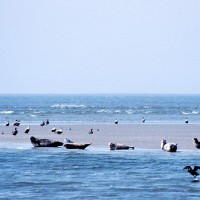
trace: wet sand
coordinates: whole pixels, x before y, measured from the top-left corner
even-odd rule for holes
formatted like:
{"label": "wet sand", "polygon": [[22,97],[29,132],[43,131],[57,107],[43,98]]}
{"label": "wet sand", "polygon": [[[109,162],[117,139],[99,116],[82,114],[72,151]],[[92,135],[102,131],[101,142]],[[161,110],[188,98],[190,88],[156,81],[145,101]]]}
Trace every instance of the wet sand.
{"label": "wet sand", "polygon": [[[30,136],[34,136],[40,138],[45,138],[49,139],[56,140],[63,142],[64,138],[66,137],[75,142],[88,143],[92,143],[92,147],[107,147],[109,142],[120,143],[133,146],[139,149],[160,149],[160,140],[165,139],[170,142],[178,143],[178,149],[195,149],[192,141],[194,137],[200,138],[200,124],[129,124],[131,125],[123,124],[114,125],[108,124],[97,124],[83,125],[72,125],[56,126],[56,128],[63,128],[63,133],[59,135],[55,133],[51,132],[53,125],[47,125],[42,127],[38,125],[32,125],[29,134],[24,133],[24,129],[28,126],[22,125],[18,126],[18,133],[15,137],[11,134],[15,127],[13,126],[5,127],[7,126],[0,126],[0,148],[2,142],[11,144],[14,143],[23,143],[30,144]],[[92,127],[94,134],[87,134]],[[2,131],[5,134],[1,134]]]}

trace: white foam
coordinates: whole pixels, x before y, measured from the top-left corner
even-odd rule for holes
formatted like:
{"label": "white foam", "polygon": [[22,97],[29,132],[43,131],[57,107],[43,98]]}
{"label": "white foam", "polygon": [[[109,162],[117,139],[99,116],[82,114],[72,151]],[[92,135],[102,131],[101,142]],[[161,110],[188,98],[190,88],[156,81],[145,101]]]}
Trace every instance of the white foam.
{"label": "white foam", "polygon": [[82,104],[78,105],[74,104],[55,104],[49,107],[54,108],[85,108],[88,107]]}
{"label": "white foam", "polygon": [[199,114],[199,112],[197,111],[192,111],[192,114]]}
{"label": "white foam", "polygon": [[36,115],[30,114],[31,117],[36,117]]}
{"label": "white foam", "polygon": [[200,113],[198,111],[194,111],[190,112],[181,111],[181,112],[183,115],[187,115],[194,114],[195,115]]}
{"label": "white foam", "polygon": [[118,110],[113,111],[116,113],[122,113],[120,112],[122,111]]}
{"label": "white foam", "polygon": [[113,112],[107,109],[100,109],[102,110],[97,110],[97,113],[111,113]]}
{"label": "white foam", "polygon": [[133,114],[135,112],[132,110],[128,110],[125,112],[129,115]]}
{"label": "white foam", "polygon": [[0,114],[13,114],[15,112],[11,110],[9,111],[0,111]]}

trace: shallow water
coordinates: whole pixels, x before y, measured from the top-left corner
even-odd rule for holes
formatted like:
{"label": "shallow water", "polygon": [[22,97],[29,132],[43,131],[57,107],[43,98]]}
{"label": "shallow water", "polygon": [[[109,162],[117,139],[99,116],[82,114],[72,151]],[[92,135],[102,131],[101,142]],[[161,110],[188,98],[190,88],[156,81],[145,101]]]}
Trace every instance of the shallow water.
{"label": "shallow water", "polygon": [[193,177],[182,168],[187,165],[200,165],[200,155],[198,150],[185,150],[174,153],[169,153],[161,151],[160,149],[156,150],[139,149],[124,151],[110,151],[105,148],[89,148],[85,150],[67,150],[64,148],[33,148],[29,145],[17,144],[11,148],[5,145],[1,145],[0,152],[1,173],[0,174],[0,199],[69,199],[78,199],[76,198],[86,199],[161,199],[165,198],[170,199],[199,199],[200,191],[200,182],[192,182]]}

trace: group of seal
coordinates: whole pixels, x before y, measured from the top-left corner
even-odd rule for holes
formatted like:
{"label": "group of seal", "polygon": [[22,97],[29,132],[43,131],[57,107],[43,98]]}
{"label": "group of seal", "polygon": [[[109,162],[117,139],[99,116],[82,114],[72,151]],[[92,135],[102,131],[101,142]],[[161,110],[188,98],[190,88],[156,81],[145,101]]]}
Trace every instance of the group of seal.
{"label": "group of seal", "polygon": [[36,138],[32,136],[31,135],[30,140],[31,142],[34,147],[56,147],[63,146],[67,149],[82,149],[82,150],[89,146],[90,145],[92,144],[90,143],[83,144],[81,143],[75,143],[70,140],[69,140],[66,138],[65,137],[64,143],[57,141],[46,139],[42,139]]}
{"label": "group of seal", "polygon": [[[34,147],[56,147],[63,146],[68,149],[84,149],[90,145],[92,144],[90,143],[83,144],[79,143],[75,143],[70,140],[65,139],[64,143],[47,139],[41,139],[31,136],[30,139],[31,142]],[[177,150],[177,143],[169,143],[164,139],[162,140],[161,141],[161,149],[168,152],[176,152]],[[116,143],[109,142],[108,145],[111,151],[112,150],[123,150],[134,149],[134,147],[133,146],[129,146],[124,144]],[[200,169],[200,166],[194,166],[194,168],[188,165],[183,168],[183,169],[187,169],[187,172],[191,174],[194,178],[194,181],[198,181],[197,176],[200,174],[196,171]],[[193,142],[196,148],[200,150],[200,143],[197,138],[193,138]],[[53,132],[60,134],[63,132],[61,128],[56,130],[55,125],[52,129],[52,133]],[[39,125],[42,126],[50,124],[48,119],[45,123],[44,121]],[[20,120],[16,120],[13,125],[14,126],[19,126],[20,124]],[[30,130],[30,126],[29,126],[25,129],[24,133],[28,134]],[[12,132],[14,136],[18,133],[17,127],[14,128],[16,129]],[[87,133],[92,134],[93,134],[93,129],[92,129]],[[10,124],[9,120],[6,124],[8,127]],[[118,124],[118,120],[116,118],[115,124]],[[188,123],[187,117],[184,123]],[[145,120],[143,117],[143,122],[144,124]]]}

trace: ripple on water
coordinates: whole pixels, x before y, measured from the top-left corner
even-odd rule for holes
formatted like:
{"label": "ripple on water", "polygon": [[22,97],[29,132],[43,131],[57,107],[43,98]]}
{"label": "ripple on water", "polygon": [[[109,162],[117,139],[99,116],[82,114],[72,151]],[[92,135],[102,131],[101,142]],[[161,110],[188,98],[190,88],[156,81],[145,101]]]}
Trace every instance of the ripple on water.
{"label": "ripple on water", "polygon": [[183,198],[194,199],[198,198],[200,190],[200,182],[191,182],[193,178],[182,168],[186,165],[199,165],[200,156],[198,152],[194,151],[183,151],[172,154],[163,152],[159,150],[152,151],[150,150],[137,150],[132,152],[128,151],[113,152],[105,150],[87,151],[64,151],[59,149],[55,150],[25,149],[26,150],[12,149],[0,149],[0,158],[2,173],[0,173],[0,193],[2,197],[19,199],[22,198],[36,198],[45,199],[48,195],[48,199],[63,199],[65,197],[73,199],[77,198],[94,199],[123,199],[151,199],[172,198],[175,196],[177,200]]}

